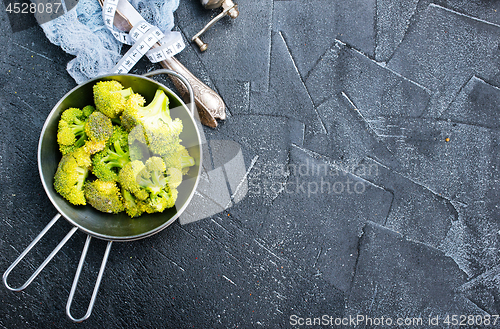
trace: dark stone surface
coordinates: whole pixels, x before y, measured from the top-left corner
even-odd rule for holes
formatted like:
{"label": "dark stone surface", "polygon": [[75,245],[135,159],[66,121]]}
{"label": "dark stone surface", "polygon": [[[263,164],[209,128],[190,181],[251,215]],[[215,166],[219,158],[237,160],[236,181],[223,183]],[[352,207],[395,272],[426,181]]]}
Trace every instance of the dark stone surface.
{"label": "dark stone surface", "polygon": [[367,182],[352,174],[328,163],[321,159],[316,159],[301,149],[295,147],[291,149],[288,167],[290,174],[283,190],[273,203],[267,218],[262,224],[258,232],[264,240],[269,242],[273,251],[294,259],[297,264],[305,269],[310,269],[342,291],[347,292],[350,287],[358,254],[357,245],[364,224],[369,220],[383,224],[388,213],[392,199],[392,194]]}
{"label": "dark stone surface", "polygon": [[354,0],[349,2],[343,1],[336,2],[335,10],[333,14],[335,18],[335,22],[337,26],[337,39],[342,41],[359,50],[365,54],[373,58],[376,44],[375,35],[376,37],[376,31],[375,27],[377,18],[376,0]]}
{"label": "dark stone surface", "polygon": [[429,91],[418,85],[385,68],[375,61],[337,41],[335,45],[324,54],[307,79],[306,84],[313,100],[317,106],[333,95],[342,92],[346,93],[362,114],[366,117],[389,116],[399,116],[416,117],[422,114],[425,110],[430,98]]}
{"label": "dark stone surface", "polygon": [[334,162],[345,167],[351,167],[357,165],[365,156],[370,156],[380,161],[385,164],[389,164],[397,161],[387,147],[382,143],[380,138],[377,136],[368,123],[358,110],[354,109],[346,95],[339,94],[334,96],[319,106],[317,109],[325,126],[327,133],[323,134],[319,133],[308,136],[305,140],[304,145],[311,150],[321,154],[326,155]]}
{"label": "dark stone surface", "polygon": [[486,80],[495,78],[498,73],[498,54],[500,26],[492,24],[466,16],[434,4],[430,4],[425,10],[408,33],[388,63],[389,68],[431,90],[433,94],[426,116],[433,117],[439,116],[449,105],[461,88],[474,74]]}
{"label": "dark stone surface", "polygon": [[453,221],[458,219],[458,213],[450,201],[438,195],[426,188],[393,171],[377,162],[372,159],[367,158],[362,161],[356,169],[354,173],[376,185],[392,193],[394,197],[392,201],[390,211],[386,219],[384,226],[403,235],[407,239],[420,242],[436,248],[438,248],[446,236],[451,226]]}
{"label": "dark stone surface", "polygon": [[[225,99],[228,118],[215,129],[204,128],[204,169],[193,205],[203,205],[206,218],[200,219],[192,208],[174,225],[145,240],[114,244],[92,315],[88,321],[75,326],[65,315],[65,305],[86,235],[78,231],[24,292],[1,291],[0,328],[290,328],[292,314],[302,318],[365,316],[380,317],[440,317],[441,324],[445,316],[455,314],[494,315],[499,313],[500,213],[498,209],[500,173],[498,115],[500,77],[499,46],[500,2],[484,0],[404,0],[392,1],[260,0],[237,1],[241,12],[237,19],[223,18],[202,37],[210,46],[203,54],[190,42],[177,59]],[[76,85],[64,69],[71,56],[49,43],[39,27],[13,32],[4,9],[0,13],[0,89],[2,93],[0,148],[0,269],[2,274],[56,213],[39,179],[36,154],[39,136],[46,117],[58,100]],[[20,285],[72,227],[62,218],[8,278],[12,285]],[[84,315],[106,243],[93,239],[75,298],[74,316]],[[181,1],[176,14],[177,28],[188,40],[221,10],[204,10],[199,1]],[[130,72],[140,74],[160,67],[142,60]],[[157,80],[173,88],[166,76]]]}
{"label": "dark stone surface", "polygon": [[321,56],[333,43],[338,30],[338,24],[332,16],[336,11],[336,7],[335,2],[324,0],[316,0],[308,1],[306,6],[301,0],[293,0],[289,1],[274,1],[273,24],[273,31],[281,32],[290,50],[298,71],[302,77],[306,77]]}
{"label": "dark stone surface", "polygon": [[485,315],[484,311],[479,308],[455,291],[465,282],[466,276],[458,267],[453,260],[440,251],[423,245],[405,240],[401,235],[372,223],[368,223],[365,228],[361,240],[356,272],[348,302],[348,313],[353,314],[362,314],[372,318],[389,317],[395,322],[397,318],[422,318],[424,322],[420,326],[429,324],[428,319],[437,316],[441,319],[439,323],[444,326],[443,321],[448,314],[472,314]]}
{"label": "dark stone surface", "polygon": [[[375,59],[378,61],[387,62],[390,58],[397,47],[403,39],[407,31],[411,19],[415,14],[419,0],[379,0],[376,2],[377,10],[376,33],[376,38]],[[394,17],[398,17],[399,19],[394,19]]]}
{"label": "dark stone surface", "polygon": [[480,201],[495,205],[499,189],[499,161],[495,154],[500,146],[498,132],[481,127],[429,119],[402,119],[398,118],[385,120],[379,124],[390,128],[394,136],[384,138],[386,145],[400,161],[397,170],[414,181],[448,199],[466,204],[476,201]]}
{"label": "dark stone surface", "polygon": [[458,212],[458,221],[453,222],[452,226],[445,241],[443,243],[440,248],[453,258],[462,270],[467,274],[469,278],[474,278],[486,272],[493,270],[497,265],[500,258],[497,251],[500,246],[500,238],[498,233],[500,230],[500,218],[497,207],[493,202],[475,201],[465,205],[455,205]]}
{"label": "dark stone surface", "polygon": [[500,104],[500,89],[487,83],[476,77],[472,77],[460,92],[447,110],[441,116],[442,119],[495,129],[500,128],[500,115],[498,111]]}

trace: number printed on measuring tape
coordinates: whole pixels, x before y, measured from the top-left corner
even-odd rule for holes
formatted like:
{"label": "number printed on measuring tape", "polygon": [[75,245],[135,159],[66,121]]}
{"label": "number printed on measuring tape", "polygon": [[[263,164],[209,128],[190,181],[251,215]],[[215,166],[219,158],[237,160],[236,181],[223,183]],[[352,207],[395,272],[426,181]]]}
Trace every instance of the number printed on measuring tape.
{"label": "number printed on measuring tape", "polygon": [[38,3],[14,2],[10,2],[6,7],[6,11],[10,14],[41,14],[45,13],[47,14],[58,13],[59,10],[62,10],[61,5],[62,7],[62,2],[53,3],[49,3],[51,2],[45,3],[41,2],[37,4]]}
{"label": "number printed on measuring tape", "polygon": [[[129,33],[120,32],[115,29],[113,21],[120,0],[104,0],[102,15],[105,24],[116,39],[124,43],[132,46],[112,70],[113,73],[127,73],[138,61],[144,54],[153,62],[158,62],[166,59],[178,53],[184,49],[185,45],[180,32],[174,31],[169,31],[164,34],[161,30],[145,21],[136,22]],[[123,5],[129,5],[131,4],[123,0]]]}

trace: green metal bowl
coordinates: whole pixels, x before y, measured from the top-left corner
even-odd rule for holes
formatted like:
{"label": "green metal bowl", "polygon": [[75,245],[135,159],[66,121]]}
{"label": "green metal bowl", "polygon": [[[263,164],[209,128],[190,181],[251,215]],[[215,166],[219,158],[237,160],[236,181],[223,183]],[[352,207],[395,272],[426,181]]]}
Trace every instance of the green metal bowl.
{"label": "green metal bowl", "polygon": [[[39,142],[38,153],[38,163],[39,171],[44,188],[49,198],[59,213],[72,224],[93,237],[111,241],[129,241],[148,237],[162,230],[174,222],[186,208],[194,193],[198,182],[201,168],[201,141],[199,132],[193,116],[180,98],[164,85],[144,76],[127,74],[123,75],[107,75],[96,78],[79,85],[69,92],[57,103],[48,116],[42,130]],[[118,214],[110,214],[97,211],[89,205],[85,206],[74,206],[58,194],[53,187],[54,176],[61,158],[57,142],[57,134],[58,122],[63,111],[71,107],[82,108],[87,105],[93,104],[93,87],[96,82],[104,80],[116,80],[122,83],[125,88],[132,87],[133,91],[142,94],[148,102],[152,100],[157,89],[162,89],[169,98],[172,118],[178,118],[182,120],[184,129],[180,136],[183,144],[195,160],[195,166],[191,167],[178,189],[179,194],[175,207],[166,210],[162,213],[148,214],[135,218],[130,218],[125,212]]]}

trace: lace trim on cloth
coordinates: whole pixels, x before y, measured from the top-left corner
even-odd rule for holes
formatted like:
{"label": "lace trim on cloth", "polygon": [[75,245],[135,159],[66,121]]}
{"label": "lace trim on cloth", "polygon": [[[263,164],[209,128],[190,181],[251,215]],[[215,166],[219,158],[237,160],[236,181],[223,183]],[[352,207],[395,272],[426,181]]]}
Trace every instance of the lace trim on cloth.
{"label": "lace trim on cloth", "polygon": [[[102,17],[102,10],[97,0],[80,0],[75,7],[62,16],[41,25],[43,30],[50,42],[60,47],[66,52],[77,57],[67,63],[67,71],[78,84],[97,76],[109,73],[121,57],[122,44],[116,40],[104,24]],[[173,13],[179,5],[179,0],[130,0],[129,2],[136,8],[146,21],[156,26],[162,31],[170,31],[174,25],[174,18]]]}

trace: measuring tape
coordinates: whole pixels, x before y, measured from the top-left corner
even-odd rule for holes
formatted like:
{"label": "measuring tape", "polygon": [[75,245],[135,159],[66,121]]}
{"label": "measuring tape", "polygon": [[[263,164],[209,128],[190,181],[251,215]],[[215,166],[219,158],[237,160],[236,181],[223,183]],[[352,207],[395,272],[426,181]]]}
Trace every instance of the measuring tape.
{"label": "measuring tape", "polygon": [[151,62],[156,63],[171,57],[177,54],[185,48],[185,44],[182,37],[181,33],[176,31],[169,31],[164,33],[154,26],[143,20],[135,24],[132,28],[129,33],[118,31],[114,26],[113,22],[119,1],[128,1],[126,0],[105,0],[103,6],[103,18],[106,25],[116,39],[121,42],[132,46],[112,70],[111,73],[127,73],[139,60],[142,56],[146,55]]}

